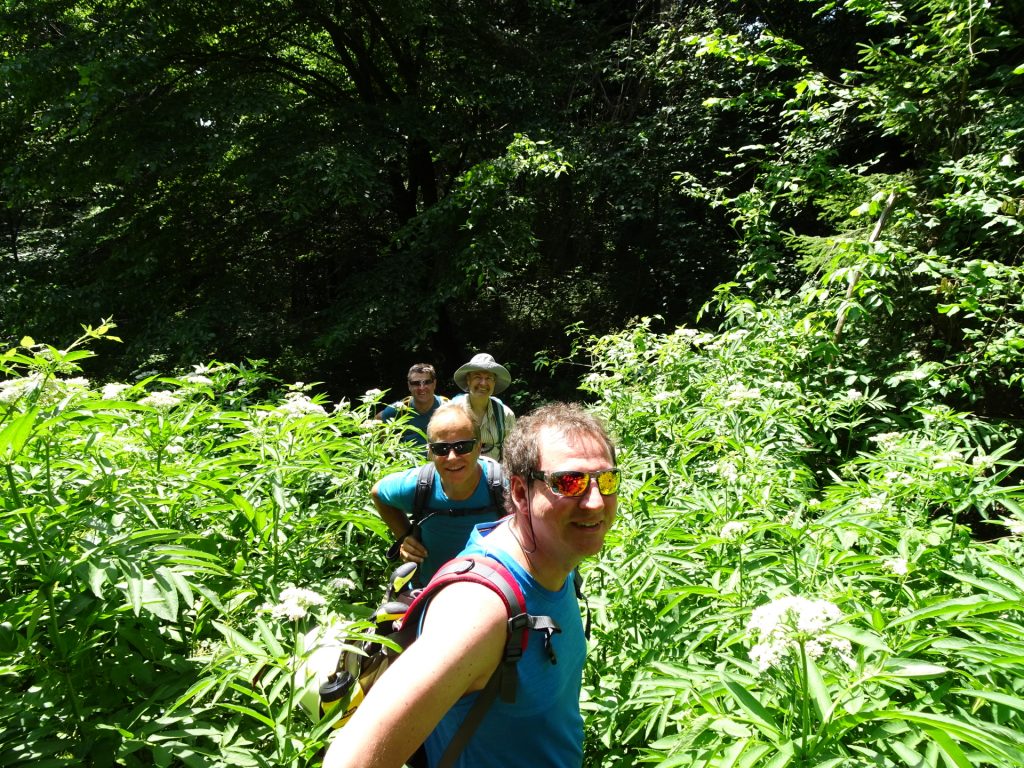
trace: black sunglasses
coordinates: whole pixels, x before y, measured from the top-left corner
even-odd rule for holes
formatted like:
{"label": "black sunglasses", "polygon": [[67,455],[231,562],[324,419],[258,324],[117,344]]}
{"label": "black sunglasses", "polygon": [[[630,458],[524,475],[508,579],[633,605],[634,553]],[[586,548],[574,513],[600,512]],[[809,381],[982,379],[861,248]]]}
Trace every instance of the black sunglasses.
{"label": "black sunglasses", "polygon": [[408,381],[409,386],[412,387],[426,386],[433,383],[433,378],[428,380],[412,380]]}
{"label": "black sunglasses", "polygon": [[475,438],[449,442],[435,442],[427,444],[430,450],[435,456],[446,456],[453,450],[458,455],[464,455],[472,451],[477,442]]}

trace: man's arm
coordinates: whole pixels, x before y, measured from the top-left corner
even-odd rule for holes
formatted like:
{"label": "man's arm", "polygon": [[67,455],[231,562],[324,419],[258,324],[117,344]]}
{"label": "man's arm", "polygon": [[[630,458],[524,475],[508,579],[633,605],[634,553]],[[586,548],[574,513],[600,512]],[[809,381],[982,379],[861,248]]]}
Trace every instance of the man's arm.
{"label": "man's arm", "polygon": [[507,634],[507,612],[501,599],[487,587],[470,583],[457,583],[444,588],[430,603],[421,634],[375,684],[352,718],[335,736],[325,756],[322,768],[400,768],[461,696],[484,687],[501,659]]}
{"label": "man's arm", "polygon": [[[380,486],[382,481],[377,481],[371,491],[371,499],[378,513],[389,529],[396,540],[406,535],[409,530],[411,523],[405,512],[398,508],[385,503],[380,496]],[[427,555],[427,550],[418,539],[410,536],[402,542],[400,552],[403,562],[413,561],[421,564]]]}

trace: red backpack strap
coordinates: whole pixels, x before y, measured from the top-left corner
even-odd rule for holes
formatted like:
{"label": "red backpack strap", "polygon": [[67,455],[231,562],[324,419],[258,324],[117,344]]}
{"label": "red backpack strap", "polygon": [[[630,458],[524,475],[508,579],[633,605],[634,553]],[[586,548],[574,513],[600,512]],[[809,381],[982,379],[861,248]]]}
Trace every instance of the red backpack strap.
{"label": "red backpack strap", "polygon": [[396,622],[398,640],[404,648],[417,636],[422,615],[430,601],[440,589],[457,582],[468,582],[480,584],[490,589],[502,598],[508,615],[506,644],[501,660],[445,750],[437,768],[450,768],[466,746],[498,694],[505,702],[515,702],[518,679],[516,665],[527,646],[530,630],[544,632],[545,646],[552,664],[557,663],[551,640],[552,636],[561,631],[556,622],[549,616],[532,616],[527,613],[525,598],[519,584],[505,566],[491,557],[461,556],[447,563],[438,570],[426,587],[419,592],[400,623]]}

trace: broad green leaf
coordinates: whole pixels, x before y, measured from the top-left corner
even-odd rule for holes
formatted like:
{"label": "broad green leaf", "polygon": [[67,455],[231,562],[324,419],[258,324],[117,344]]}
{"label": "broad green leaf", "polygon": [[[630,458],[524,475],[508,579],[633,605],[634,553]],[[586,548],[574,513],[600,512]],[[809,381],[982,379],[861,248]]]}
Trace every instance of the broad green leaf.
{"label": "broad green leaf", "polygon": [[38,407],[33,407],[8,422],[0,431],[0,455],[5,461],[10,462],[20,453],[32,433],[39,411]]}
{"label": "broad green leaf", "polygon": [[971,597],[951,599],[922,608],[900,617],[890,623],[890,627],[900,626],[907,623],[924,619],[1007,611],[1019,609],[1019,602],[1002,600],[996,601],[982,595],[976,595]]}
{"label": "broad green leaf", "polygon": [[827,721],[830,717],[834,706],[824,681],[814,659],[807,656],[807,675],[808,689],[816,710],[821,721]]}
{"label": "broad green leaf", "polygon": [[751,718],[754,725],[772,741],[777,741],[780,735],[780,729],[775,723],[772,715],[768,709],[750,692],[738,682],[731,678],[723,671],[720,676],[723,683],[731,696]]}
{"label": "broad green leaf", "polygon": [[964,753],[957,743],[944,732],[940,730],[930,729],[925,729],[925,733],[938,745],[949,768],[973,768],[973,764]]}

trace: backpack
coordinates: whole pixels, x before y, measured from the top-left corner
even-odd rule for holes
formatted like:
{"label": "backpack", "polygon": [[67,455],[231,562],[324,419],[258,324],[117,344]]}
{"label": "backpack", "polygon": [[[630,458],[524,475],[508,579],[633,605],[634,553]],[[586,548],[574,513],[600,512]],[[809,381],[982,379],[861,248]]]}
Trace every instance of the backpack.
{"label": "backpack", "polygon": [[[426,511],[426,506],[432,495],[432,490],[436,475],[434,464],[430,463],[421,466],[418,473],[410,517],[411,522],[410,527],[403,536],[389,546],[386,555],[389,560],[397,559],[402,541],[409,535],[415,535],[419,539],[418,532],[424,522],[437,515],[459,516],[479,513],[489,508],[478,508],[435,510]],[[501,464],[487,457],[481,457],[484,463],[484,477],[487,482],[492,507],[497,511],[496,517],[501,517],[505,514],[504,501],[504,488],[505,478],[503,469]]]}
{"label": "backpack", "polygon": [[[562,630],[551,617],[528,615],[522,590],[508,569],[493,557],[459,556],[441,567],[426,587],[416,590],[410,588],[417,564],[405,562],[393,572],[384,600],[374,615],[378,635],[388,638],[403,649],[416,640],[423,615],[430,601],[441,589],[455,582],[472,582],[488,587],[502,598],[508,614],[506,643],[501,660],[444,752],[438,768],[449,768],[467,744],[493,702],[500,695],[503,701],[514,702],[518,683],[517,664],[527,646],[531,630],[542,633],[547,653],[552,664],[557,663],[551,637]],[[336,717],[332,727],[339,728],[349,720],[369,690],[400,653],[381,643],[366,641],[353,648],[349,646],[340,655],[335,670],[319,688],[318,713],[310,713],[314,718]],[[408,764],[426,763],[422,747]]]}

